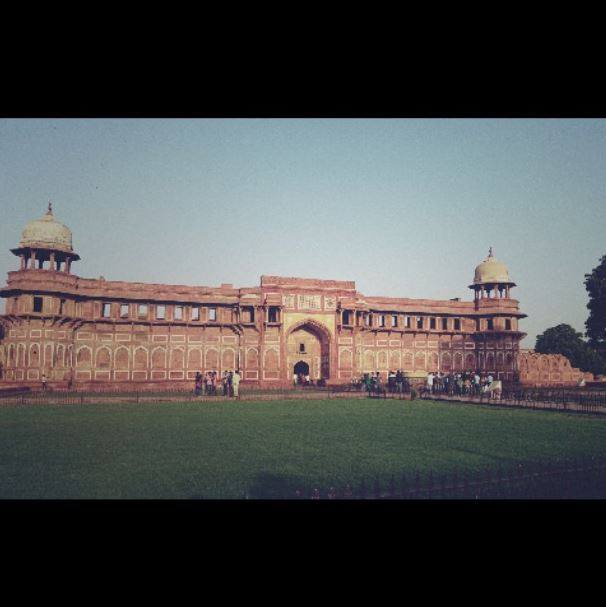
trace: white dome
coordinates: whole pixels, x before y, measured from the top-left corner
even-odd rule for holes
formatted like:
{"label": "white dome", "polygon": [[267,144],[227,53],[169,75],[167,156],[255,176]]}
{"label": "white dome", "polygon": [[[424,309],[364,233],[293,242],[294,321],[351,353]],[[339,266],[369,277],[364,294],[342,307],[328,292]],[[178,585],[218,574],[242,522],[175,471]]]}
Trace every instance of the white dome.
{"label": "white dome", "polygon": [[474,279],[473,284],[511,283],[512,282],[510,278],[507,266],[503,263],[496,260],[492,254],[492,247],[491,247],[487,258],[475,268]]}
{"label": "white dome", "polygon": [[38,248],[58,250],[68,253],[73,252],[72,241],[72,231],[54,218],[51,206],[49,202],[49,209],[43,217],[29,222],[23,231],[19,245],[22,248]]}

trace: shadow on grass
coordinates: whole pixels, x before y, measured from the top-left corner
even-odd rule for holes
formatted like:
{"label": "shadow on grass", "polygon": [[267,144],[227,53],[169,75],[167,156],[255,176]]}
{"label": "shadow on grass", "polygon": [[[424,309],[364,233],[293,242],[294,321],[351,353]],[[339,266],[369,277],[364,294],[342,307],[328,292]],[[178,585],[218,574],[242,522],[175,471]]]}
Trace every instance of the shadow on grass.
{"label": "shadow on grass", "polygon": [[304,490],[305,484],[303,478],[282,475],[266,472],[262,472],[257,475],[248,489],[246,497],[250,499],[300,499],[304,497]]}
{"label": "shadow on grass", "polygon": [[[304,499],[310,491],[306,491],[305,481],[300,477],[293,477],[267,472],[260,472],[253,480],[246,490],[239,496],[235,499],[266,499],[273,500],[296,499]],[[196,493],[189,496],[189,500],[204,500],[209,498],[202,494]]]}

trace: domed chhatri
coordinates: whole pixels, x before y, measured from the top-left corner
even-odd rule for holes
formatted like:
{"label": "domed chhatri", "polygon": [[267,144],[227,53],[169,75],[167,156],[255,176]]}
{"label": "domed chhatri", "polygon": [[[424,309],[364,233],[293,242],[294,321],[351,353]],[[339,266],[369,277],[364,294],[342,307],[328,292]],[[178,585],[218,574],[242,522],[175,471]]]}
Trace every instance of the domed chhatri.
{"label": "domed chhatri", "polygon": [[55,219],[52,210],[52,203],[49,202],[48,210],[42,218],[28,222],[22,233],[20,244],[20,248],[29,248],[46,249],[60,251],[67,253],[73,253],[72,236],[71,230],[66,226]]}
{"label": "domed chhatri", "polygon": [[492,247],[490,247],[488,257],[475,268],[474,279],[473,284],[481,284],[508,283],[512,283],[509,274],[507,266],[504,263],[500,262],[493,256]]}
{"label": "domed chhatri", "polygon": [[486,298],[509,298],[510,294],[510,288],[517,285],[511,280],[507,266],[503,263],[498,261],[493,255],[492,247],[490,247],[488,257],[475,268],[473,283],[468,287],[475,291],[475,299],[476,301]]}
{"label": "domed chhatri", "polygon": [[41,269],[45,270],[62,271],[70,273],[71,263],[81,258],[74,252],[72,242],[72,233],[69,228],[55,219],[52,209],[52,205],[49,201],[47,213],[41,218],[31,221],[27,224],[22,233],[19,246],[10,252],[21,258],[21,270]]}

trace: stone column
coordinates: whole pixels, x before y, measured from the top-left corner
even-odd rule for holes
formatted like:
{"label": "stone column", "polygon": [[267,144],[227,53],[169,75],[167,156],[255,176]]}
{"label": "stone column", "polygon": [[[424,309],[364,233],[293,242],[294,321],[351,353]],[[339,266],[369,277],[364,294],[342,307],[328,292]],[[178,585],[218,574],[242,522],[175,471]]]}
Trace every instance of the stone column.
{"label": "stone column", "polygon": [[53,271],[56,271],[56,267],[55,254],[56,253],[52,252],[50,254],[49,269]]}
{"label": "stone column", "polygon": [[30,269],[35,269],[36,259],[36,255],[35,251],[31,251],[30,258]]}

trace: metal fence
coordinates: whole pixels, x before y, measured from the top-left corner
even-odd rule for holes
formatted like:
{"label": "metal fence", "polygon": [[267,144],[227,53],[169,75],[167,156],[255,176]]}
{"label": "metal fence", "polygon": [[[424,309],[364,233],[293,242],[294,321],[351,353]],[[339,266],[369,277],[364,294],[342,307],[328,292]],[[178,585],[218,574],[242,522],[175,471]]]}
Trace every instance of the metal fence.
{"label": "metal fence", "polygon": [[291,487],[287,490],[280,490],[280,486],[266,487],[265,491],[257,491],[255,495],[246,497],[277,499],[354,500],[376,499],[425,500],[439,499],[462,500],[489,499],[606,499],[606,459],[603,455],[594,457],[552,462],[521,463],[508,469],[502,467],[471,471],[453,471],[443,474],[430,470],[426,473],[416,472],[411,475],[392,476],[390,480],[376,478],[363,480],[358,483],[337,487]]}
{"label": "metal fence", "polygon": [[549,388],[533,388],[505,387],[497,398],[484,394],[465,393],[459,394],[423,391],[421,395],[422,399],[443,400],[453,402],[465,402],[487,404],[492,406],[513,407],[529,409],[541,409],[593,414],[606,414],[606,392],[600,391],[561,388],[557,389]]}
{"label": "metal fence", "polygon": [[[146,389],[121,391],[99,386],[93,389],[81,390],[52,389],[42,390],[20,389],[9,389],[0,391],[0,404],[31,405],[66,405],[117,402],[126,403],[165,402],[212,402],[233,400],[233,395],[224,393],[220,385],[212,394],[204,393],[196,395],[193,390],[175,389],[151,390]],[[240,398],[249,399],[328,398],[351,395],[361,396],[363,393],[356,387],[345,385],[336,386],[315,386],[276,388],[260,388],[240,386],[239,393]]]}

